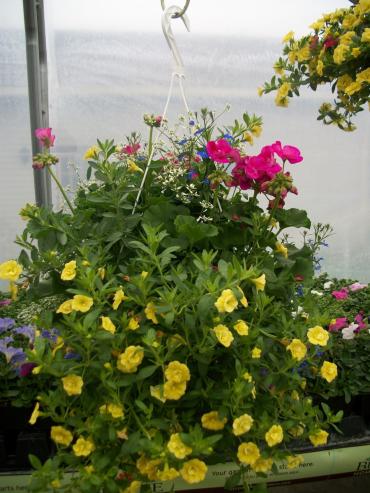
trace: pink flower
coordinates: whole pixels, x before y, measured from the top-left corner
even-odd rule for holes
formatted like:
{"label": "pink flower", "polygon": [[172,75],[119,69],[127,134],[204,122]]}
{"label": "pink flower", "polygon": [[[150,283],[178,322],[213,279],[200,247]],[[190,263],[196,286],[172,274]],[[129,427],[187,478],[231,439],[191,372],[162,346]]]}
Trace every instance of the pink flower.
{"label": "pink flower", "polygon": [[350,289],[348,290],[355,291],[360,290],[365,288],[369,285],[365,284],[362,284],[358,282],[356,282],[347,287]]}
{"label": "pink flower", "polygon": [[348,322],[346,317],[340,317],[335,320],[335,323],[331,323],[329,326],[329,331],[337,331],[347,326]]}
{"label": "pink flower", "polygon": [[136,154],[140,148],[141,147],[140,144],[136,143],[136,144],[129,145],[125,145],[122,149],[122,151],[124,154],[131,155]]}
{"label": "pink flower", "polygon": [[348,288],[341,288],[340,290],[336,291],[334,291],[331,293],[333,297],[334,297],[338,300],[345,299],[348,297]]}
{"label": "pink flower", "polygon": [[363,316],[360,312],[359,314],[357,314],[354,320],[358,324],[358,328],[359,330],[363,329],[367,327],[366,322],[365,324],[363,320]]}
{"label": "pink flower", "polygon": [[337,38],[335,38],[331,35],[328,35],[325,39],[324,43],[323,44],[325,48],[330,48],[336,46],[338,43],[339,42]]}
{"label": "pink flower", "polygon": [[270,146],[272,148],[273,152],[277,154],[280,158],[284,160],[288,160],[291,164],[300,162],[304,159],[303,158],[300,153],[300,150],[296,147],[288,145],[282,146],[280,141],[276,141],[275,143]]}
{"label": "pink flower", "polygon": [[238,152],[232,148],[227,140],[223,139],[219,139],[215,141],[209,141],[206,146],[207,153],[212,160],[219,163],[228,163],[236,160],[240,157]]}
{"label": "pink flower", "polygon": [[46,148],[51,148],[54,144],[55,139],[55,135],[52,135],[52,128],[39,128],[35,130],[35,135],[38,140],[40,144]]}

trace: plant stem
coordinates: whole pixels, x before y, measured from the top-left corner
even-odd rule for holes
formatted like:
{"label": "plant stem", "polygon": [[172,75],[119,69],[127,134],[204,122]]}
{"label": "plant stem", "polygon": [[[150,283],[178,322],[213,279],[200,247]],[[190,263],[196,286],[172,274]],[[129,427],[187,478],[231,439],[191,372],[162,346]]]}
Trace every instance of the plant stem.
{"label": "plant stem", "polygon": [[63,196],[73,215],[74,211],[74,210],[71,203],[62,186],[59,180],[55,174],[52,170],[50,164],[47,168],[49,173],[55,182]]}
{"label": "plant stem", "polygon": [[148,145],[148,158],[149,160],[152,152],[153,138],[153,128],[154,127],[150,126],[149,134]]}

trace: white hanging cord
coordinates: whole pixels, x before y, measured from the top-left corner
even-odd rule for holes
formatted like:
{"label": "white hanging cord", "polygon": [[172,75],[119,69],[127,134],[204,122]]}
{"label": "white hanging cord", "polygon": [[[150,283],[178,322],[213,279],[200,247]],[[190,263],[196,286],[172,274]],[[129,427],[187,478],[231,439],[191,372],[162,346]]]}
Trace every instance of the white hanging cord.
{"label": "white hanging cord", "polygon": [[[148,173],[161,133],[161,129],[162,129],[171,99],[173,91],[173,87],[175,78],[178,78],[181,95],[187,114],[189,114],[190,110],[188,105],[182,80],[185,79],[184,69],[184,65],[174,38],[170,23],[171,19],[181,11],[180,7],[176,6],[171,6],[165,10],[162,16],[162,28],[166,39],[174,58],[175,65],[174,70],[171,75],[169,90],[165,106],[162,115],[162,119],[155,139],[153,143],[152,148],[139,188],[132,212],[134,214],[141,196]],[[189,21],[186,15],[184,13],[180,18],[182,19],[188,31],[189,31]]]}

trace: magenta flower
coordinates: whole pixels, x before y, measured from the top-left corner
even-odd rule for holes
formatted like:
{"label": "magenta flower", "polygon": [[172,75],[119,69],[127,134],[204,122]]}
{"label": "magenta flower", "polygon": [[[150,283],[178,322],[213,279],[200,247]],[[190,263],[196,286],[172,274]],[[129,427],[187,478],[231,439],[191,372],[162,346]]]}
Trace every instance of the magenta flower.
{"label": "magenta flower", "polygon": [[122,148],[122,152],[127,155],[132,155],[137,153],[141,146],[137,143],[130,145],[126,145]]}
{"label": "magenta flower", "polygon": [[348,296],[348,288],[341,288],[340,290],[336,291],[334,291],[331,293],[333,297],[334,297],[338,300],[346,299]]}
{"label": "magenta flower", "polygon": [[52,147],[54,144],[55,139],[55,135],[52,135],[52,129],[50,128],[39,128],[35,130],[35,135],[39,142],[43,147],[48,148]]}
{"label": "magenta flower", "polygon": [[0,307],[2,306],[6,306],[11,304],[12,302],[12,300],[10,299],[3,299],[5,300],[1,300],[0,303]]}
{"label": "magenta flower", "polygon": [[357,314],[354,320],[358,324],[358,328],[359,330],[364,329],[368,326],[367,325],[363,320],[363,314],[359,313],[360,314]]}
{"label": "magenta flower", "polygon": [[214,161],[218,163],[228,163],[235,160],[238,156],[238,154],[235,154],[235,150],[231,147],[228,141],[224,139],[219,139],[215,141],[209,141],[206,146],[206,149],[209,157]]}
{"label": "magenta flower", "polygon": [[335,320],[335,323],[331,323],[329,326],[329,331],[333,331],[331,332],[337,331],[345,327],[347,327],[348,323],[348,321],[346,317],[340,317]]}
{"label": "magenta flower", "polygon": [[272,148],[273,152],[277,154],[280,158],[284,160],[288,160],[291,164],[300,162],[304,159],[303,158],[300,153],[300,150],[296,147],[288,145],[282,146],[280,141],[276,141],[275,143],[270,146]]}
{"label": "magenta flower", "polygon": [[364,284],[357,282],[356,282],[348,286],[349,290],[351,291],[357,291],[365,288],[369,285],[366,284]]}

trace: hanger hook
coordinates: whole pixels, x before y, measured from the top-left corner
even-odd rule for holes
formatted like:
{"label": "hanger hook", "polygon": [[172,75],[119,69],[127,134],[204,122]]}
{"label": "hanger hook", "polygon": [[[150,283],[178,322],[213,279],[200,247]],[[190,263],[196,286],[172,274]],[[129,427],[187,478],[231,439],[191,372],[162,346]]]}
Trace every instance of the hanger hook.
{"label": "hanger hook", "polygon": [[[178,75],[184,76],[184,65],[176,43],[171,26],[171,19],[175,18],[175,14],[180,14],[181,8],[174,5],[167,8],[162,15],[162,27],[164,35],[174,58],[175,66],[175,70]],[[176,16],[177,17],[181,18],[187,30],[190,31],[190,25],[188,17],[184,14]]]}
{"label": "hanger hook", "polygon": [[[190,0],[186,0],[184,7],[178,12],[172,15],[174,16],[171,17],[175,18],[182,17],[186,12],[190,3]],[[161,0],[162,11],[163,10],[165,10],[165,0]]]}

